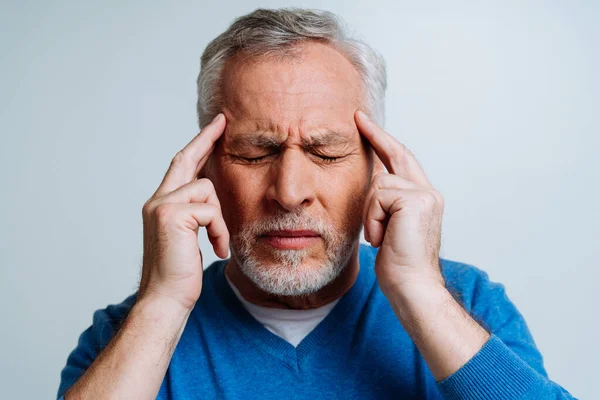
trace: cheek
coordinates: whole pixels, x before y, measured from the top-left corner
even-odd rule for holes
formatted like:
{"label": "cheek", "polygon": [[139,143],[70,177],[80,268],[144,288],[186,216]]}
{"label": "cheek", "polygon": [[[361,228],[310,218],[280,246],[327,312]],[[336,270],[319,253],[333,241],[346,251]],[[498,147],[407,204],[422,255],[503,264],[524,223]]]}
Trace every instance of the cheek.
{"label": "cheek", "polygon": [[238,233],[238,227],[242,226],[245,222],[255,220],[261,209],[261,202],[264,197],[265,190],[264,183],[264,176],[255,170],[250,170],[238,165],[229,165],[225,166],[220,166],[216,175],[215,184],[215,190],[220,202],[224,219],[231,233]]}
{"label": "cheek", "polygon": [[362,210],[366,194],[370,184],[370,171],[367,163],[358,162],[342,170],[333,171],[329,174],[323,174],[321,189],[320,200],[328,215],[341,229],[348,231],[353,234],[360,229],[362,221]]}

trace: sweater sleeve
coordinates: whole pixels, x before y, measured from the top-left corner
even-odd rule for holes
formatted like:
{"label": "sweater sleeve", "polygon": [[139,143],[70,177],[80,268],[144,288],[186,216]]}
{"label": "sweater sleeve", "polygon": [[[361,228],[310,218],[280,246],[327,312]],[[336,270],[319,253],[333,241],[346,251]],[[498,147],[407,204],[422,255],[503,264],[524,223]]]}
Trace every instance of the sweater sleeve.
{"label": "sweater sleeve", "polygon": [[93,315],[93,324],[80,334],[77,345],[71,352],[68,357],[65,366],[61,372],[61,377],[57,395],[57,400],[64,400],[64,396],[67,391],[85,372],[95,359],[108,344],[117,331],[120,325],[125,319],[135,300],[136,294],[130,296],[121,303],[110,305],[103,309],[96,310]]}
{"label": "sweater sleeve", "polygon": [[437,383],[438,388],[445,399],[452,400],[475,399],[492,399],[496,400],[509,399],[574,399],[568,391],[549,379],[543,365],[543,358],[536,346],[533,338],[522,315],[507,296],[503,285],[489,280],[487,273],[472,266],[456,263],[451,268],[447,261],[446,265],[442,264],[442,271],[446,269],[448,288],[475,320],[487,330],[491,336],[481,349],[464,365],[452,375]]}

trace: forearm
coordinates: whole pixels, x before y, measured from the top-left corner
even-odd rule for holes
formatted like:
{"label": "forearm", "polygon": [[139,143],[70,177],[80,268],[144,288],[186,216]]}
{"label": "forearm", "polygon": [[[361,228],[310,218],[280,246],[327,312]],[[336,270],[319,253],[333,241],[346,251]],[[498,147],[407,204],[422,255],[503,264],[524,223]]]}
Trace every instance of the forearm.
{"label": "forearm", "polygon": [[425,360],[445,397],[454,399],[471,398],[510,399],[538,399],[542,398],[573,399],[572,395],[559,385],[538,373],[512,351],[496,336],[491,335],[474,320],[441,284],[412,284],[386,294],[399,320],[416,345]]}
{"label": "forearm", "polygon": [[168,300],[140,299],[132,308],[121,328],[107,346],[98,356],[85,373],[66,393],[65,399],[119,398],[154,399],[158,393],[175,348],[185,327],[190,311],[183,308],[177,303]]}
{"label": "forearm", "polygon": [[478,324],[456,301],[444,286],[438,283],[413,283],[386,294],[399,320],[416,345],[436,380],[439,381],[451,375],[458,370],[478,352],[490,337],[489,333]]}

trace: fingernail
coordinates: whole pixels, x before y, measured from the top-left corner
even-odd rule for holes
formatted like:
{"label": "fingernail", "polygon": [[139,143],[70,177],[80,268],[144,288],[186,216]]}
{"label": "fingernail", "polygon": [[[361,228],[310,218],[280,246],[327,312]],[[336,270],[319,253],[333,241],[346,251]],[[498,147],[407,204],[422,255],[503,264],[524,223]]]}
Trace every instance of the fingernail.
{"label": "fingernail", "polygon": [[220,113],[218,114],[217,114],[211,122],[212,123],[210,124],[215,123],[221,119],[223,115],[224,114]]}
{"label": "fingernail", "polygon": [[361,110],[359,110],[358,113],[360,117],[361,118],[367,121],[370,121],[370,118]]}

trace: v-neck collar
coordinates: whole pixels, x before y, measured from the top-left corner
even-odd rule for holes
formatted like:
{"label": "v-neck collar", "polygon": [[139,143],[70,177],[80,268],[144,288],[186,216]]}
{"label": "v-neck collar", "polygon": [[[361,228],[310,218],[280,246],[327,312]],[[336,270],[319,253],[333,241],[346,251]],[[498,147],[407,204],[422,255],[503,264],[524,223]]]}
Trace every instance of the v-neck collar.
{"label": "v-neck collar", "polygon": [[227,282],[224,271],[227,260],[217,261],[213,267],[213,282],[212,287],[223,308],[235,322],[231,325],[236,329],[251,343],[268,354],[276,358],[292,371],[299,372],[302,361],[319,347],[326,344],[334,336],[343,332],[350,332],[352,327],[356,324],[370,291],[372,290],[375,279],[374,266],[376,250],[370,246],[359,244],[359,271],[355,282],[349,291],[345,293],[335,306],[323,320],[295,347],[290,343],[270,331],[251,315],[237,297]]}

